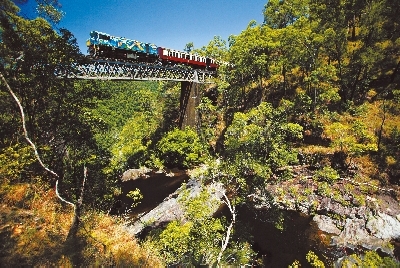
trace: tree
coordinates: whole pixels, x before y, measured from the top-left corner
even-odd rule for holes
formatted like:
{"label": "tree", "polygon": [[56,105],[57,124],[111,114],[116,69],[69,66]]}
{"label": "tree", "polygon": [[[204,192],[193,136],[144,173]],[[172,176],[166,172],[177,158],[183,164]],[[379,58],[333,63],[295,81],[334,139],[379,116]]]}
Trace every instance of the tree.
{"label": "tree", "polygon": [[[0,25],[2,30],[0,48],[0,69],[4,78],[12,89],[24,110],[26,131],[41,157],[44,163],[51,167],[54,173],[46,173],[47,181],[50,185],[54,185],[56,180],[62,178],[59,187],[61,195],[67,189],[66,199],[70,200],[74,203],[81,199],[82,172],[85,167],[92,171],[88,173],[95,178],[88,183],[93,190],[86,195],[88,203],[99,201],[98,197],[106,194],[107,190],[105,186],[104,176],[96,176],[101,173],[102,159],[95,157],[99,151],[94,139],[94,134],[88,122],[91,118],[84,112],[95,105],[94,96],[102,96],[87,83],[76,84],[67,78],[56,76],[55,70],[61,67],[72,71],[72,63],[83,60],[83,56],[80,52],[75,38],[67,29],[60,29],[57,33],[44,18],[37,18],[32,20],[24,19],[17,15],[18,9],[9,1],[3,0],[2,4]],[[14,102],[9,101],[2,110],[3,114],[0,119],[0,124],[8,126],[1,144],[6,145],[5,140],[9,144],[18,143],[21,136],[20,120],[8,120],[9,114],[17,114],[17,107]],[[6,88],[4,82],[1,88],[2,93]],[[36,167],[35,172],[44,172]]]}
{"label": "tree", "polygon": [[339,122],[335,122],[325,127],[324,133],[331,141],[331,146],[335,148],[336,152],[343,155],[340,160],[344,162],[339,162],[340,168],[346,168],[348,164],[346,162],[347,157],[350,156],[350,162],[352,157],[359,156],[365,154],[369,152],[378,150],[376,137],[374,136],[364,123],[356,119],[352,124],[344,124]]}
{"label": "tree", "polygon": [[[227,48],[227,44],[225,40],[224,40],[219,36],[214,36],[213,40],[210,41],[207,45],[208,46],[203,46],[202,48],[193,50],[193,52],[197,53],[204,56],[212,58],[219,61],[226,61],[227,52],[228,52]],[[193,43],[191,43],[186,44],[189,45]]]}
{"label": "tree", "polygon": [[279,29],[284,28],[295,23],[300,17],[305,17],[309,16],[309,0],[271,0],[265,5],[264,14],[264,23],[274,29]]}
{"label": "tree", "polygon": [[231,197],[231,203],[235,205],[247,203],[248,197],[256,192],[262,196],[266,194],[265,187],[274,177],[273,175],[278,169],[297,162],[297,154],[290,146],[289,141],[294,141],[302,139],[302,127],[297,124],[291,123],[287,121],[287,113],[290,109],[291,104],[286,102],[277,108],[273,108],[271,104],[263,102],[257,107],[252,109],[246,113],[236,112],[232,123],[227,129],[225,133],[224,147],[223,157],[218,165],[215,167],[218,171],[211,168],[208,176],[213,180],[222,181]]}
{"label": "tree", "polygon": [[[36,4],[37,4],[36,8],[36,12],[38,16],[43,18],[54,24],[58,24],[61,20],[65,14],[64,13],[61,9],[62,5],[61,4],[58,0],[35,0]],[[28,3],[28,0],[15,0],[13,1],[17,4],[24,4]]]}
{"label": "tree", "polygon": [[194,49],[194,45],[193,42],[190,42],[186,44],[184,50],[185,52],[189,53]]}
{"label": "tree", "polygon": [[156,155],[167,167],[174,168],[172,167],[187,168],[199,164],[206,158],[207,152],[204,146],[201,142],[199,137],[195,131],[192,128],[188,127],[183,130],[175,129],[169,132],[157,143],[156,150]]}
{"label": "tree", "polygon": [[236,213],[232,214],[233,218],[227,229],[226,234],[224,228],[224,219],[216,218],[212,216],[213,211],[220,205],[218,200],[210,198],[210,192],[204,189],[192,196],[187,189],[179,201],[184,208],[185,213],[184,219],[171,222],[158,234],[154,237],[152,242],[165,260],[168,265],[193,265],[197,266],[202,265],[222,265],[226,264],[241,265],[248,264],[254,256],[254,252],[244,243],[231,242],[232,229],[235,222]]}

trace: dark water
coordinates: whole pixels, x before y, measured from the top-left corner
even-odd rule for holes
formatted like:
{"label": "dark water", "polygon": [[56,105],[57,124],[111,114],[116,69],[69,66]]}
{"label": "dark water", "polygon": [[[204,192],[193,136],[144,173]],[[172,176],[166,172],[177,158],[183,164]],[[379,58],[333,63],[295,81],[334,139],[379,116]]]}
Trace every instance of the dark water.
{"label": "dark water", "polygon": [[[305,215],[292,211],[283,211],[257,210],[245,206],[237,208],[237,221],[236,230],[242,232],[235,235],[240,236],[251,243],[254,251],[258,252],[258,258],[262,260],[265,267],[287,267],[297,259],[303,267],[310,267],[306,259],[306,254],[311,250],[315,252],[323,262],[331,266],[332,260],[343,256],[345,253],[329,247],[330,236],[320,231],[312,220],[311,216]],[[131,208],[132,200],[126,196],[127,192],[139,188],[144,197],[141,203],[137,206],[128,212],[133,220],[142,213],[148,212],[159,204],[167,197],[180,187],[182,183],[187,181],[189,177],[185,172],[179,171],[172,177],[152,172],[149,173],[150,177],[127,181],[123,183],[123,192],[119,201],[120,205],[116,213],[121,213]],[[226,207],[222,206],[215,216],[219,217],[223,215],[229,219],[229,213]],[[279,215],[283,220],[281,226],[283,230],[277,229],[273,220]]]}
{"label": "dark water", "polygon": [[244,207],[238,210],[238,224],[244,225],[248,231],[248,235],[252,242],[253,248],[258,254],[258,258],[262,259],[264,267],[287,267],[296,260],[300,262],[302,267],[311,267],[306,260],[306,254],[311,250],[314,252],[327,264],[331,262],[329,257],[326,253],[333,254],[329,248],[329,237],[320,231],[312,220],[312,216],[305,215],[294,211],[279,211],[280,219],[279,229],[273,219],[277,220],[277,214],[266,210],[255,210]]}
{"label": "dark water", "polygon": [[[122,193],[118,201],[119,205],[115,212],[117,214],[128,211],[132,218],[142,213],[148,212],[154,208],[159,204],[167,197],[178,189],[182,183],[188,180],[189,176],[183,171],[176,171],[174,176],[170,177],[163,173],[148,172],[148,177],[141,177],[137,179],[127,181],[122,183]],[[137,188],[140,190],[143,196],[143,198],[140,203],[135,207],[131,209],[132,199],[126,196],[128,193]]]}

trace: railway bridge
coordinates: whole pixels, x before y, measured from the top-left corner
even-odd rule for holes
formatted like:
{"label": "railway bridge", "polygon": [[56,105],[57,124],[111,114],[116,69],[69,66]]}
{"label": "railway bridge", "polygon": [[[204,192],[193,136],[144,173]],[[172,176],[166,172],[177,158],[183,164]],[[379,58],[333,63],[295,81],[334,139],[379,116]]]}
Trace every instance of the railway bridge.
{"label": "railway bridge", "polygon": [[122,62],[110,60],[90,60],[83,63],[77,63],[73,64],[72,68],[56,70],[56,76],[65,77],[73,79],[119,80],[153,81],[175,81],[181,83],[179,122],[179,127],[183,128],[187,126],[191,126],[195,127],[198,121],[198,117],[194,108],[199,104],[200,98],[200,84],[212,83],[212,78],[216,75],[216,71],[210,71],[198,69],[193,69],[183,66],[170,66],[154,65],[142,63],[138,63]]}

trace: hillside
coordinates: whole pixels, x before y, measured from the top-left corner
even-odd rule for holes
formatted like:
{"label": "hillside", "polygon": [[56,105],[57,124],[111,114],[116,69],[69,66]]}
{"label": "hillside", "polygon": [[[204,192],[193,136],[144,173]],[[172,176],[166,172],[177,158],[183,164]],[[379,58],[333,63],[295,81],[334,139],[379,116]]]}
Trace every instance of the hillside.
{"label": "hillside", "polygon": [[[212,58],[221,63],[211,84],[199,86],[201,93],[194,126],[179,126],[181,83],[168,81],[135,81],[77,80],[56,76],[54,71],[61,66],[73,72],[74,63],[89,60],[81,54],[71,31],[54,27],[59,10],[49,2],[41,2],[53,16],[24,19],[12,1],[0,0],[0,80],[0,211],[1,263],[7,266],[109,265],[128,266],[201,265],[268,265],[268,251],[261,249],[271,240],[282,253],[273,253],[286,259],[278,265],[343,266],[399,266],[400,212],[400,41],[399,0],[370,1],[269,0],[263,9],[264,23],[250,22],[240,34],[230,36],[227,41],[217,36],[206,46],[192,49],[192,53]],[[129,213],[148,199],[162,199],[142,192],[140,186],[127,192],[121,179],[125,171],[145,177],[175,168],[187,171],[195,181],[196,193],[191,192],[190,185],[183,184],[179,193],[172,193],[164,199],[185,208],[177,216],[166,210],[168,220],[153,226],[155,219],[147,217],[143,222],[131,222]],[[285,247],[303,247],[287,236],[296,234],[297,219],[317,243],[298,255],[284,255]],[[277,239],[253,231],[255,221],[265,228],[275,227]],[[139,225],[147,231],[135,238],[126,225]],[[200,190],[215,184],[219,187],[211,191]]]}

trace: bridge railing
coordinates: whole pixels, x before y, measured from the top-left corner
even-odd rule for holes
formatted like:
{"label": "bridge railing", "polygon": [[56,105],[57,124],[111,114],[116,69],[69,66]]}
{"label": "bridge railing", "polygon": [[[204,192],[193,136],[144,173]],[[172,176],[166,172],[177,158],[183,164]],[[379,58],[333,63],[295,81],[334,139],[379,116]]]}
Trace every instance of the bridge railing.
{"label": "bridge railing", "polygon": [[93,60],[83,63],[75,63],[72,67],[67,70],[63,68],[56,70],[56,76],[65,77],[73,79],[87,79],[110,80],[154,80],[177,81],[184,81],[202,83],[211,83],[211,78],[215,77],[216,72],[204,70],[183,68],[184,67],[177,66],[173,67],[169,66],[154,65],[139,63],[134,63],[100,60]]}

